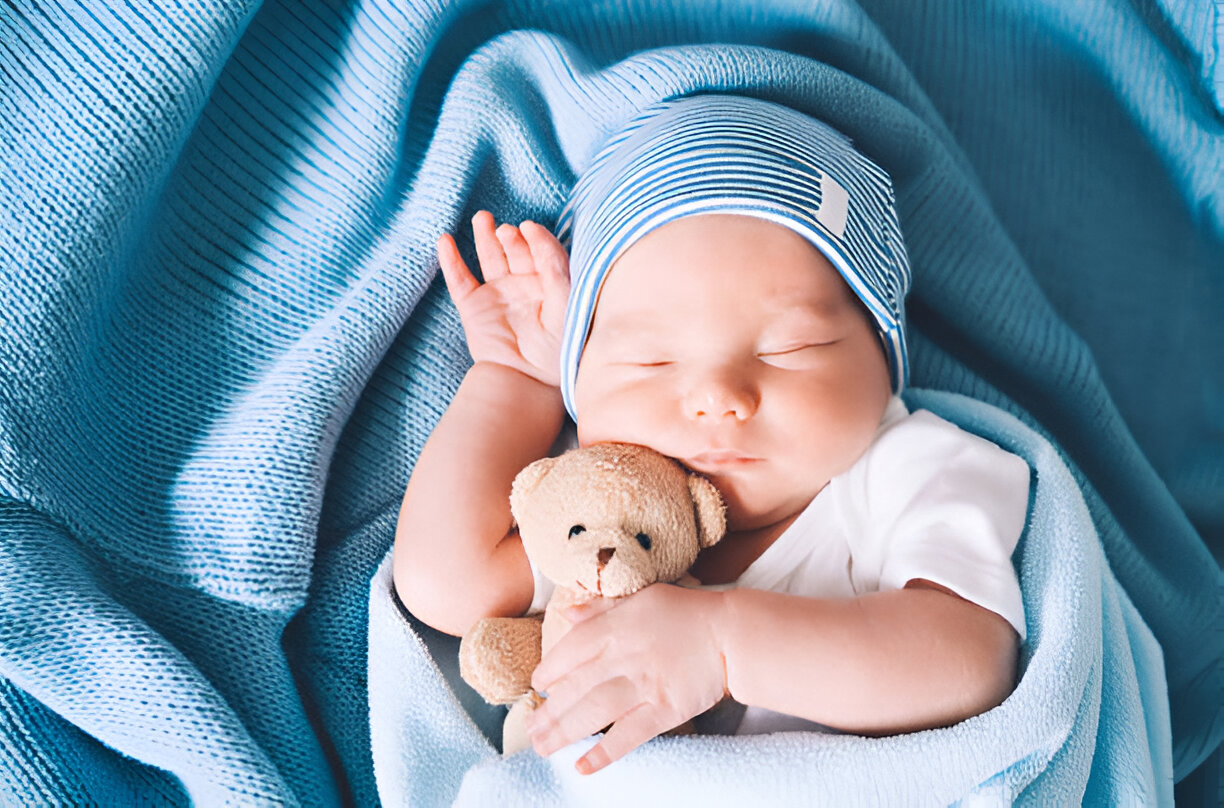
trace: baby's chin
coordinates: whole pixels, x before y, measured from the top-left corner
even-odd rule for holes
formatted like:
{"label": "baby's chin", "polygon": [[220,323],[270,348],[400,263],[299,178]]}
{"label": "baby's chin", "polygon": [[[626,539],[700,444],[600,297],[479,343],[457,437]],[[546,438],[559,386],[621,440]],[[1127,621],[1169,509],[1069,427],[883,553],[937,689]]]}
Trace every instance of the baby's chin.
{"label": "baby's chin", "polygon": [[789,524],[807,505],[811,501],[811,497],[796,497],[791,500],[779,501],[775,498],[769,502],[757,502],[745,501],[730,491],[724,491],[719,487],[726,505],[727,533],[740,533],[765,529],[783,523]]}

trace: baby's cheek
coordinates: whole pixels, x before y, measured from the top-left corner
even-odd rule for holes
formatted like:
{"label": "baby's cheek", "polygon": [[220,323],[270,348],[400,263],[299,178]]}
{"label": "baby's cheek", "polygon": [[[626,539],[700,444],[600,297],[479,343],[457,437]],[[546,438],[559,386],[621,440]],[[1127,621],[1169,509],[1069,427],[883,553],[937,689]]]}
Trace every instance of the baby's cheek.
{"label": "baby's cheek", "polygon": [[659,444],[659,437],[664,431],[657,426],[662,410],[661,406],[640,395],[635,395],[628,391],[610,390],[605,395],[593,398],[583,407],[579,401],[577,428],[579,446],[586,446],[603,442],[633,443],[647,446],[665,454],[669,453],[667,447]]}

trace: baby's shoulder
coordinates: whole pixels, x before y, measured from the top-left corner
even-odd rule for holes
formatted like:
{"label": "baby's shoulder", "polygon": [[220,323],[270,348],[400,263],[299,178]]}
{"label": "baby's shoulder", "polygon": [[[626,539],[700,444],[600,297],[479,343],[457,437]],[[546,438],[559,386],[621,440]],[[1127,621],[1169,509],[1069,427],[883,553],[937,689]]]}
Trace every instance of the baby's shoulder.
{"label": "baby's shoulder", "polygon": [[930,411],[919,409],[898,418],[881,430],[850,474],[850,489],[858,493],[859,504],[879,513],[885,502],[893,506],[884,510],[899,509],[923,501],[986,500],[1027,502],[1030,474],[1030,468],[1025,460],[990,441],[968,431]]}
{"label": "baby's shoulder", "polygon": [[970,432],[928,410],[918,409],[892,421],[880,430],[864,454],[863,465],[876,472],[899,468],[912,472],[922,469],[942,468],[949,464],[995,462],[1014,468],[1022,466],[1027,470],[1027,462],[991,441]]}

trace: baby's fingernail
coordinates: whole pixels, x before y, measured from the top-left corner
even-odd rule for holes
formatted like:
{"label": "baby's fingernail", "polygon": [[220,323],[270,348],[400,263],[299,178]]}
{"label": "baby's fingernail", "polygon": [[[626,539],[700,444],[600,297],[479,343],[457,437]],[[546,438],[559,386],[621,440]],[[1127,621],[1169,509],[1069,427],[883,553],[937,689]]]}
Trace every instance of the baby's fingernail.
{"label": "baby's fingernail", "polygon": [[578,771],[582,774],[589,774],[602,768],[609,763],[608,756],[605,750],[601,746],[596,745],[582,757],[575,764]]}

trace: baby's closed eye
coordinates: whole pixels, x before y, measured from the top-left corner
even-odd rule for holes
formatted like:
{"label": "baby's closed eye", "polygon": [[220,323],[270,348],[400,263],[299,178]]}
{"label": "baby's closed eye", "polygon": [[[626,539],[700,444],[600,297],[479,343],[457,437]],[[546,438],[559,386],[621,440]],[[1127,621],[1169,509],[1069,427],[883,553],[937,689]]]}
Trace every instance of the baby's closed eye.
{"label": "baby's closed eye", "polygon": [[805,350],[824,346],[829,344],[833,341],[803,341],[798,343],[781,346],[770,346],[757,352],[757,356],[774,356],[783,355]]}
{"label": "baby's closed eye", "polygon": [[650,368],[664,367],[675,363],[676,357],[662,347],[653,345],[634,345],[630,344],[612,352],[610,359],[610,364],[629,367]]}
{"label": "baby's closed eye", "polygon": [[841,339],[808,339],[796,342],[765,346],[757,352],[757,357],[766,363],[784,368],[798,366],[818,360],[822,352],[837,344]]}

